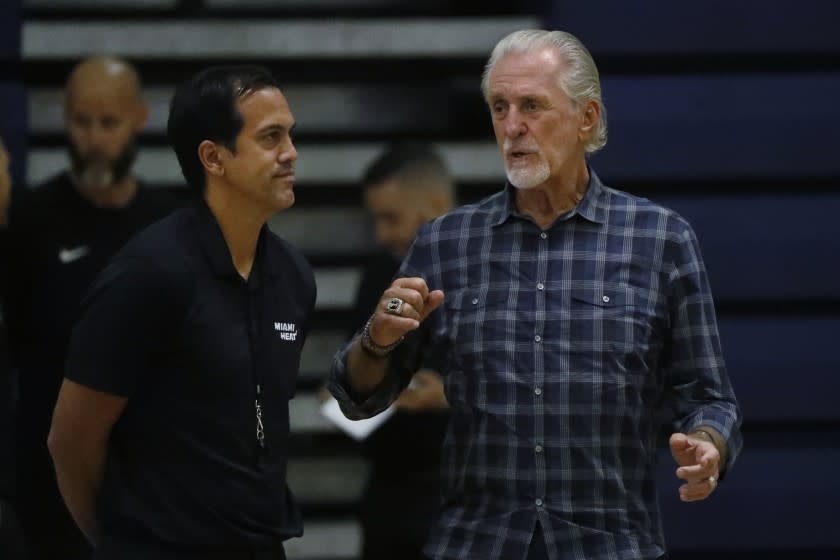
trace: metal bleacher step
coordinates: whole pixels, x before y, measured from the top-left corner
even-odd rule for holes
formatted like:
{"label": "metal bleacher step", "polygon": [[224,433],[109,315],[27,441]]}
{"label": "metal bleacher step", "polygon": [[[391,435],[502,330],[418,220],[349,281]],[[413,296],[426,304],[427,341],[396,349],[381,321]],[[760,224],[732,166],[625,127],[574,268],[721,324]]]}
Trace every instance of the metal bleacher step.
{"label": "metal bleacher step", "polygon": [[[413,85],[356,83],[358,84],[335,84],[281,85],[297,122],[297,135],[320,135],[370,136],[412,130],[422,130],[424,134],[435,133],[444,135],[455,116],[456,102],[446,84]],[[63,92],[61,88],[38,87],[29,93],[30,130],[34,134],[55,137],[61,136],[63,129]],[[143,97],[150,109],[149,118],[143,136],[164,139],[170,100],[174,91],[172,86],[144,87]],[[478,96],[478,80],[473,86]]]}
{"label": "metal bleacher step", "polygon": [[523,17],[415,18],[406,19],[281,19],[270,21],[231,18],[223,20],[193,21],[31,21],[23,23],[22,54],[25,60],[78,58],[97,52],[117,53],[128,57],[158,60],[201,59],[231,60],[246,58],[253,60],[339,58],[350,61],[357,58],[448,57],[486,57],[495,42],[510,31],[535,25],[536,19]]}
{"label": "metal bleacher step", "polygon": [[348,560],[358,558],[361,548],[361,528],[358,522],[353,519],[338,519],[336,520],[322,520],[315,522],[306,522],[304,529],[304,535],[299,538],[295,538],[284,543],[287,559],[292,560]]}

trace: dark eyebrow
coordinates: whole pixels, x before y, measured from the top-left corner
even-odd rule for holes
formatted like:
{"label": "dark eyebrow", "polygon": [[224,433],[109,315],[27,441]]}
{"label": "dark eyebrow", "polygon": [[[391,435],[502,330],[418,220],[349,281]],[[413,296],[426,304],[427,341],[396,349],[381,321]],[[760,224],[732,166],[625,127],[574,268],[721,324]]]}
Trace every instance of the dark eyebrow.
{"label": "dark eyebrow", "polygon": [[[282,132],[286,131],[286,127],[278,124],[269,124],[262,128],[257,131],[257,134],[261,136],[267,134],[274,132]],[[289,130],[290,136],[295,130],[297,125],[293,124]]]}

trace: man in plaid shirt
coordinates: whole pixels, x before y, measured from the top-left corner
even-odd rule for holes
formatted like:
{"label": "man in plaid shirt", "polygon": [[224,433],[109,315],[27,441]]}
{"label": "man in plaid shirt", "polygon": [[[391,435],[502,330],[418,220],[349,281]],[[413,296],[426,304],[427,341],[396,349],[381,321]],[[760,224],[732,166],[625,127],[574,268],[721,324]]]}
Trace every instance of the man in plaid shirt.
{"label": "man in plaid shirt", "polygon": [[527,30],[513,33],[496,44],[481,82],[508,177],[504,190],[476,204],[462,207],[422,227],[394,282],[359,335],[337,354],[329,386],[349,418],[367,418],[386,408],[406,386],[430,343],[449,345],[445,395],[451,407],[451,423],[444,446],[444,488],[441,517],[424,551],[433,559],[657,559],[666,555],[654,478],[658,434],[666,412],[672,421],[670,443],[683,501],[708,498],[741,449],[740,412],[724,367],[710,287],[694,233],[686,220],[664,207],[603,185],[584,157],[606,144],[606,121],[597,69],[586,48],[569,33]]}

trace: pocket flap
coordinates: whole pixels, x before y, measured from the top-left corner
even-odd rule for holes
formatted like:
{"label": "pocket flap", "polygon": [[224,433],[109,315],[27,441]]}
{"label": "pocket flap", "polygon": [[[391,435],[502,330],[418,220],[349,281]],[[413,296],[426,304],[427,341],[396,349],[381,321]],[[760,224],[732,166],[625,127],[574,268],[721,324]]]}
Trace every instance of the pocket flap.
{"label": "pocket flap", "polygon": [[591,289],[577,289],[573,290],[571,295],[572,299],[599,307],[610,308],[628,306],[633,305],[633,295],[631,290],[624,288],[595,288]]}
{"label": "pocket flap", "polygon": [[458,292],[451,300],[449,307],[455,310],[460,310],[477,309],[487,305],[506,301],[508,298],[508,291],[493,290],[489,291],[485,289],[465,289]]}

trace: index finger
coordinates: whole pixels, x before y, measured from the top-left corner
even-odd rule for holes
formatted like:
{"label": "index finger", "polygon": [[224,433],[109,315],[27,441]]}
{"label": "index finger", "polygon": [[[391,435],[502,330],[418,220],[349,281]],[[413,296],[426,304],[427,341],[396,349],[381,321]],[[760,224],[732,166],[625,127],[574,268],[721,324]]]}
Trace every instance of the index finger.
{"label": "index finger", "polygon": [[424,279],[420,277],[402,277],[397,279],[392,283],[392,287],[397,287],[411,289],[417,291],[421,296],[424,301],[429,297],[429,289]]}
{"label": "index finger", "polygon": [[720,459],[720,455],[716,448],[715,449],[713,445],[710,449],[705,449],[702,453],[700,457],[698,462],[705,467],[710,467],[716,465]]}

